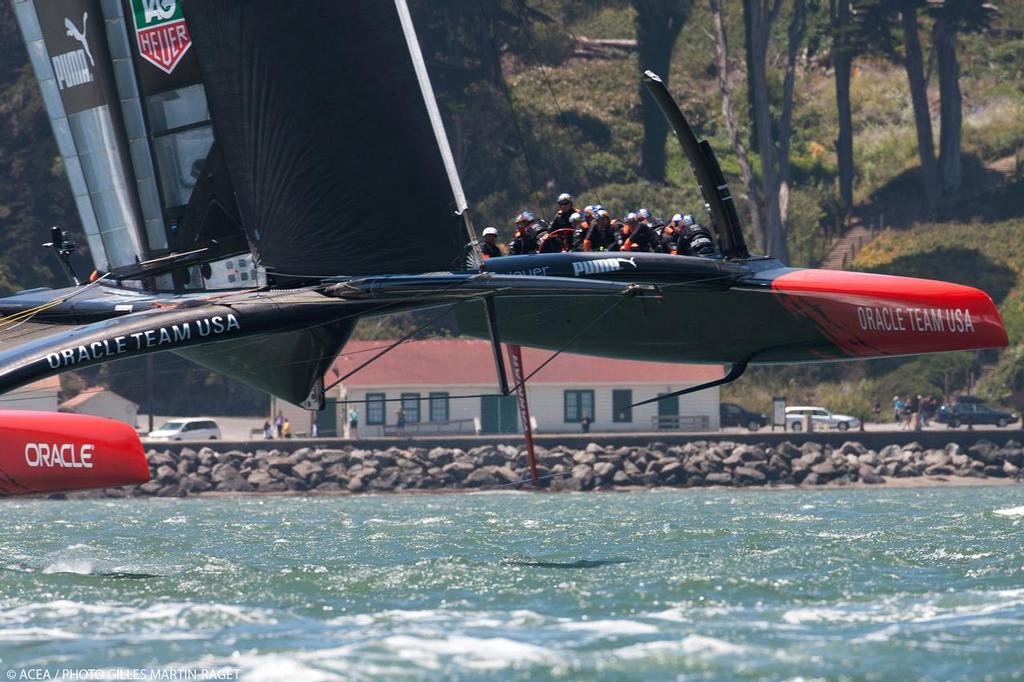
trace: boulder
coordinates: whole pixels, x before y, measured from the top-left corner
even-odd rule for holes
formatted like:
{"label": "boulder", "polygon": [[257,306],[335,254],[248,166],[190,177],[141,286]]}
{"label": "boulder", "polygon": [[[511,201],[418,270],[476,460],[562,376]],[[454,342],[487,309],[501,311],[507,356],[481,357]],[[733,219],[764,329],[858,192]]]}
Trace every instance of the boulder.
{"label": "boulder", "polygon": [[605,449],[601,446],[596,443],[592,442],[586,446],[585,451],[588,453],[596,455],[602,455],[605,453]]}
{"label": "boulder", "polygon": [[239,469],[235,467],[232,463],[227,462],[214,465],[210,474],[210,479],[215,482],[218,482],[235,478],[239,476]]}
{"label": "boulder", "polygon": [[600,483],[605,484],[610,482],[616,471],[616,467],[613,463],[605,461],[600,461],[593,465],[593,471],[595,476]]}
{"label": "boulder", "polygon": [[590,466],[583,464],[578,464],[572,468],[572,474],[571,478],[579,481],[579,489],[584,490],[588,490],[594,486],[595,479],[592,468]]}
{"label": "boulder", "polygon": [[231,492],[235,493],[246,492],[251,492],[255,491],[255,487],[247,481],[239,476],[234,478],[222,480],[216,483],[216,488],[218,492]]}
{"label": "boulder", "polygon": [[874,469],[867,465],[861,465],[856,472],[861,481],[867,484],[881,484],[885,482],[883,477],[878,474]]}
{"label": "boulder", "polygon": [[710,486],[715,485],[729,486],[733,484],[732,475],[725,473],[712,473],[705,476],[704,479],[705,484]]}
{"label": "boulder", "polygon": [[867,448],[861,443],[853,441],[847,441],[842,444],[838,450],[842,455],[852,455],[859,456],[867,452]]}
{"label": "boulder", "polygon": [[157,468],[155,473],[152,478],[156,481],[163,484],[177,483],[178,479],[178,473],[176,469],[168,465],[162,465]]}
{"label": "boulder", "polygon": [[742,466],[737,466],[733,472],[733,478],[738,485],[763,485],[767,482],[767,478],[765,474],[753,468]]}
{"label": "boulder", "polygon": [[315,475],[322,476],[324,470],[321,465],[307,460],[304,460],[299,462],[292,467],[292,474],[297,478],[309,480]]}

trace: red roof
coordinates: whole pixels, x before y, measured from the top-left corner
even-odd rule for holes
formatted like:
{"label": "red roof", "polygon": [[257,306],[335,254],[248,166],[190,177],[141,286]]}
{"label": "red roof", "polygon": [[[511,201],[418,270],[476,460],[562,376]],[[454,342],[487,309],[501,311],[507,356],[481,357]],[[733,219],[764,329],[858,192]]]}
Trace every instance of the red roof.
{"label": "red roof", "polygon": [[108,393],[126,402],[133,403],[119,395],[102,387],[89,387],[84,389],[75,396],[61,403],[58,408],[61,412],[71,411],[81,406],[95,397],[100,394]]}
{"label": "red roof", "polygon": [[[343,383],[349,387],[405,386],[496,385],[497,381],[490,342],[466,339],[429,339],[403,343],[358,372]],[[710,381],[722,377],[722,367],[714,365],[674,364],[617,359],[562,353],[528,381],[532,384],[654,384],[667,385]],[[350,341],[327,374],[328,383],[348,373],[388,346],[394,341]],[[550,357],[553,351],[523,347],[524,369],[527,375]]]}

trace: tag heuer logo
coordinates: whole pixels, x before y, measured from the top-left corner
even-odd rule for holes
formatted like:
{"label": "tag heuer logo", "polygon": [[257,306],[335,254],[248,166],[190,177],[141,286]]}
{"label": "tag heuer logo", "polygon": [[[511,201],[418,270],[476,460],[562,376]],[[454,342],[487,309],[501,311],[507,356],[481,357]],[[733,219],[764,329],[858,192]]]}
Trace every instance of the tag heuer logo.
{"label": "tag heuer logo", "polygon": [[166,73],[171,73],[191,46],[191,39],[183,15],[180,4],[177,0],[131,0],[132,11],[135,25],[138,50],[142,57]]}

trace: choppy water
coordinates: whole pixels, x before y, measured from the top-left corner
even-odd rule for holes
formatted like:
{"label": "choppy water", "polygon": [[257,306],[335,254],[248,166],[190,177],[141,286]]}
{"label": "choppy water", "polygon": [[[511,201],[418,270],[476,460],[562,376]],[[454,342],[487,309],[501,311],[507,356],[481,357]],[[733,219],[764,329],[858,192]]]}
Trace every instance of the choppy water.
{"label": "choppy water", "polygon": [[496,494],[335,498],[246,498],[104,501],[4,501],[0,556],[0,670],[24,669],[197,667],[240,671],[242,679],[680,679],[1014,679],[1024,670],[1024,487],[762,492],[667,491],[620,494]]}

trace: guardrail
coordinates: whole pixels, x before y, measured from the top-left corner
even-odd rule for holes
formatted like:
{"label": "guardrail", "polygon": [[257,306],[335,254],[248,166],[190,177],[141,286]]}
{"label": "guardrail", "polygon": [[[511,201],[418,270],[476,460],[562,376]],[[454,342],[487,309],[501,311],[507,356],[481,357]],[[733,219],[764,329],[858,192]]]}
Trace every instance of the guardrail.
{"label": "guardrail", "polygon": [[413,436],[447,434],[457,434],[470,435],[480,433],[479,419],[473,418],[467,418],[444,421],[422,422],[407,423],[401,426],[394,424],[380,426],[381,435],[387,437],[400,436]]}
{"label": "guardrail", "polygon": [[705,431],[710,429],[710,418],[706,415],[656,415],[651,417],[651,423],[653,428],[659,430],[672,429],[676,430],[697,431]]}

